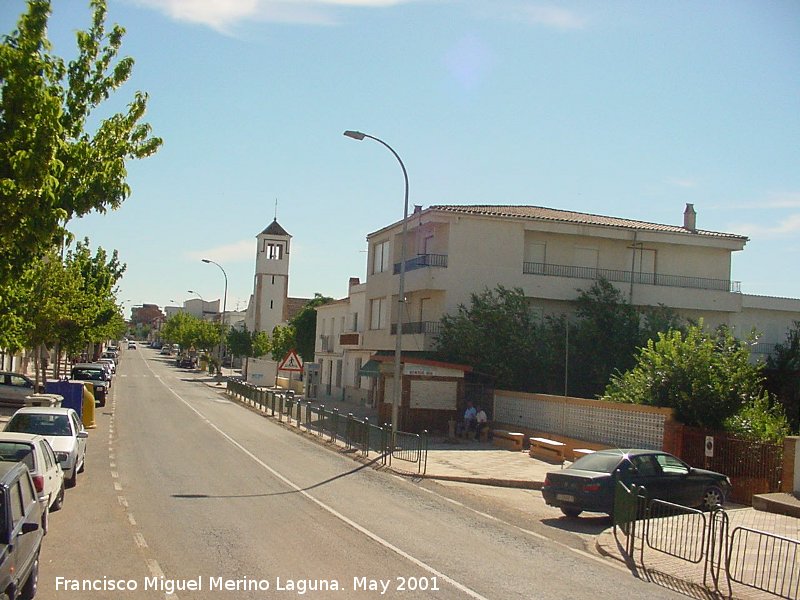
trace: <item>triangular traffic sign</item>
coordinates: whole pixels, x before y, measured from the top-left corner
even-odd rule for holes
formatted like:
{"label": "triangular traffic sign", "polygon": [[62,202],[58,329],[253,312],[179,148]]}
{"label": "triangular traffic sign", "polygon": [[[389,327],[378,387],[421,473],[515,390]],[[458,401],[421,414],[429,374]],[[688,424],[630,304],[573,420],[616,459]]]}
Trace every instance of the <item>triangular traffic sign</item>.
{"label": "triangular traffic sign", "polygon": [[303,364],[302,361],[298,355],[295,350],[291,350],[284,358],[280,364],[278,368],[279,370],[299,372],[302,372],[303,368]]}

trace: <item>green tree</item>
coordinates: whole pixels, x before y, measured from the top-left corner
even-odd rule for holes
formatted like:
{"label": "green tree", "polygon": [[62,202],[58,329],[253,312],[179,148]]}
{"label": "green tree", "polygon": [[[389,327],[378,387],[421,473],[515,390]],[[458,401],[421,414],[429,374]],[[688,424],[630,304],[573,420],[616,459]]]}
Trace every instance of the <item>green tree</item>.
{"label": "green tree", "polygon": [[269,354],[272,348],[272,343],[267,333],[262,331],[252,332],[251,339],[251,356],[255,358],[259,358]]}
{"label": "green tree", "polygon": [[296,333],[292,325],[288,325],[284,326],[278,325],[273,330],[271,341],[271,356],[273,360],[280,362],[292,350],[296,348]]}
{"label": "green tree", "polygon": [[505,387],[516,390],[529,389],[536,384],[536,375],[541,372],[536,367],[535,343],[537,336],[536,327],[529,304],[520,288],[509,289],[499,285],[495,290],[486,289],[481,293],[472,293],[470,307],[459,305],[456,315],[445,315],[441,321],[441,327],[437,342],[437,356],[443,360],[471,365],[476,371],[494,376]]}
{"label": "green tree", "polygon": [[253,349],[251,333],[246,326],[242,329],[232,328],[228,330],[226,337],[226,345],[231,354],[236,357],[251,357]]}
{"label": "green tree", "polygon": [[192,345],[199,350],[208,352],[216,346],[220,344],[221,340],[221,331],[218,324],[205,320],[195,319],[194,325],[191,330],[192,332]]}
{"label": "green tree", "polygon": [[795,321],[792,328],[788,331],[785,342],[776,345],[773,352],[766,361],[768,387],[783,406],[793,432],[800,433],[800,321]]}
{"label": "green tree", "polygon": [[0,48],[0,200],[4,213],[0,225],[0,297],[9,294],[8,285],[51,247],[60,245],[66,234],[66,225],[72,217],[118,208],[131,192],[126,182],[126,160],[152,156],[162,143],[141,120],[146,110],[147,94],[136,92],[126,111],[101,120],[95,131],[87,131],[88,122],[95,122],[94,110],[130,77],[134,60],[130,58],[117,59],[125,29],[117,25],[106,31],[106,0],[91,0],[92,22],[88,30],[77,32],[78,55],[67,64],[52,53],[46,30],[52,7],[49,0],[28,0],[27,11],[19,19],[17,29],[3,38]]}
{"label": "green tree", "polygon": [[290,325],[295,329],[295,337],[296,349],[298,353],[304,361],[313,361],[315,349],[316,333],[316,307],[332,302],[332,298],[323,296],[319,293],[315,293],[314,298],[304,305],[302,309],[290,321]]}
{"label": "green tree", "polygon": [[584,397],[594,397],[602,393],[614,371],[625,371],[635,364],[634,355],[640,340],[640,317],[636,309],[625,300],[620,291],[605,279],[599,279],[587,290],[579,290],[576,312],[577,321],[571,334],[570,363],[570,393]]}
{"label": "green tree", "polygon": [[769,403],[769,396],[763,389],[763,378],[760,365],[751,363],[748,342],[736,340],[727,328],[721,328],[714,332],[704,331],[702,323],[688,327],[685,333],[676,330],[659,334],[658,339],[649,341],[646,347],[639,350],[635,366],[626,372],[614,375],[603,396],[605,400],[674,408],[678,420],[684,424],[719,429],[729,419],[747,407]]}

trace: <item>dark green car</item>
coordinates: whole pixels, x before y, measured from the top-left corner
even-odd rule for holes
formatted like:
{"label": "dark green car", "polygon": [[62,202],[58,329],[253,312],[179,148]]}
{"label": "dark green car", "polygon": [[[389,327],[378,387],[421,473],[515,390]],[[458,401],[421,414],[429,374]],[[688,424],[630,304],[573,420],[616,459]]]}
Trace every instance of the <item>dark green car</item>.
{"label": "dark green car", "polygon": [[723,503],[731,488],[729,477],[722,474],[692,467],[673,455],[664,452],[644,449],[615,449],[600,451],[584,456],[565,469],[548,473],[541,491],[546,503],[559,508],[566,516],[575,517],[585,511],[612,514],[613,510],[615,483],[617,479],[628,485],[644,486],[650,499],[656,498],[685,506],[709,509]]}

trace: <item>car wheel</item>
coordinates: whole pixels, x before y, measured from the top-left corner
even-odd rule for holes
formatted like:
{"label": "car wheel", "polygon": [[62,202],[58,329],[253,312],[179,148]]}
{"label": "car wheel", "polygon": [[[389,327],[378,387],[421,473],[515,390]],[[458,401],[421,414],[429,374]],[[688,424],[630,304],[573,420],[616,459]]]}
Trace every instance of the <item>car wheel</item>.
{"label": "car wheel", "polygon": [[50,507],[50,511],[53,512],[60,510],[63,507],[63,503],[65,495],[65,488],[63,482],[61,486],[55,501]]}
{"label": "car wheel", "polygon": [[73,470],[73,472],[72,476],[67,479],[66,480],[66,485],[68,488],[72,488],[76,486],[77,482],[77,465]]}
{"label": "car wheel", "polygon": [[42,522],[41,520],[43,535],[47,535],[49,528],[49,510],[45,509],[42,512]]}
{"label": "car wheel", "polygon": [[32,600],[36,595],[38,588],[39,555],[37,551],[31,571],[26,581],[19,594],[19,600]]}
{"label": "car wheel", "polygon": [[566,516],[570,518],[577,518],[583,511],[580,509],[568,507],[560,507],[561,512]]}
{"label": "car wheel", "polygon": [[701,508],[705,510],[710,510],[714,508],[718,505],[723,505],[725,500],[723,491],[718,486],[709,486],[703,491]]}

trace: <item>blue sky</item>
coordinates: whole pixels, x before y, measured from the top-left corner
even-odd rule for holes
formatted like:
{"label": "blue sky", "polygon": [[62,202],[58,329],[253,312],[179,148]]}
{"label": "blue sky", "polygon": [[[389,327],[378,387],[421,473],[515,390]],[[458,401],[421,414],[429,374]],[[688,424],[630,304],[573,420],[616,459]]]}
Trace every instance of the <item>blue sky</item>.
{"label": "blue sky", "polygon": [[[109,0],[109,20],[127,28],[122,51],[136,60],[132,79],[104,105],[105,112],[122,108],[138,89],[150,94],[147,120],[165,144],[156,156],[129,164],[130,197],[119,211],[71,222],[72,231],[107,249],[117,249],[128,267],[118,297],[127,304],[184,302],[196,289],[207,301],[222,297],[221,271],[199,260],[206,257],[223,264],[229,277],[228,307],[244,309],[252,289],[256,235],[272,221],[277,200],[278,221],[293,237],[289,294],[345,296],[349,276],[366,277],[366,234],[402,218],[404,181],[396,160],[379,143],[346,139],[341,132],[354,128],[386,140],[404,160],[410,179],[410,204],[527,204],[680,225],[686,202],[695,203],[699,228],[747,235],[751,241],[733,259],[733,277],[746,293],[800,298],[800,4],[796,1],[549,2],[510,0]],[[56,54],[72,57],[75,31],[89,26],[88,0],[55,0],[49,31]],[[24,8],[24,0],[3,0],[0,9],[2,32],[10,32]]]}

